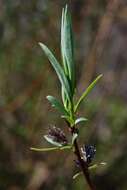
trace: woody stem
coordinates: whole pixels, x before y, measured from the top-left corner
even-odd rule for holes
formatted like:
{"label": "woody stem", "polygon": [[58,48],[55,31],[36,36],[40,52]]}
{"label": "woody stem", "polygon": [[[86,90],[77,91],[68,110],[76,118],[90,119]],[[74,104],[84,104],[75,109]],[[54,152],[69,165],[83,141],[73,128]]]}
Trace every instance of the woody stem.
{"label": "woody stem", "polygon": [[[89,172],[87,163],[81,158],[81,156],[78,144],[76,138],[74,141],[74,147],[75,151],[74,152],[79,162],[81,168],[84,175],[84,177],[88,185],[90,190],[95,190],[95,187],[93,183],[92,182],[91,178],[90,177],[90,173]],[[68,126],[70,130],[72,135],[75,133],[75,127],[71,128],[69,123],[67,123]]]}

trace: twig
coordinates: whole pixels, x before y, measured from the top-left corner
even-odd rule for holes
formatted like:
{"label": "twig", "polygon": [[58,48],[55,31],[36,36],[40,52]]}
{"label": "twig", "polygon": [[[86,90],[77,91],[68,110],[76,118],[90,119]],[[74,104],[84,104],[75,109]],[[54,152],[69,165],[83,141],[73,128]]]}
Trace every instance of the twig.
{"label": "twig", "polygon": [[[81,157],[81,156],[78,144],[76,138],[74,141],[74,146],[75,152],[74,150],[75,155],[76,155],[81,167],[83,173],[86,181],[88,185],[90,190],[95,190],[95,187],[90,177],[90,174],[88,169],[88,165]],[[70,125],[67,121],[67,124],[70,129],[72,135],[72,137],[75,132],[75,129],[77,128],[73,127],[72,129]]]}

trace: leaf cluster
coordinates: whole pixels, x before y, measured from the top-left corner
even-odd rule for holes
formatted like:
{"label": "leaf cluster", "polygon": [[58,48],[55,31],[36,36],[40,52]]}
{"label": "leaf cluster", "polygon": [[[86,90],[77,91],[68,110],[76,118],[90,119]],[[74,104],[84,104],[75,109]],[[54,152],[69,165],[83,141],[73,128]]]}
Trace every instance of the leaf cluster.
{"label": "leaf cluster", "polygon": [[76,77],[74,57],[74,48],[72,26],[71,17],[67,6],[62,10],[61,29],[61,55],[62,59],[61,64],[59,62],[53,54],[48,48],[48,47],[41,43],[39,43],[40,46],[49,60],[52,66],[56,73],[61,84],[61,92],[62,102],[56,98],[50,95],[47,98],[53,107],[57,109],[62,115],[61,116],[68,122],[69,122],[72,127],[75,125],[79,124],[79,123],[87,120],[88,119],[82,117],[80,118],[76,118],[76,114],[80,106],[83,101],[95,86],[102,76],[102,74],[99,75],[85,90],[76,102],[74,100],[75,91],[76,87],[75,79]]}
{"label": "leaf cluster", "polygon": [[[38,43],[47,57],[57,76],[61,85],[61,101],[54,97],[55,96],[48,95],[47,98],[53,107],[61,113],[61,116],[66,122],[71,129],[72,133],[72,138],[71,142],[64,145],[59,141],[55,140],[54,136],[49,135],[45,135],[44,137],[49,143],[54,145],[56,147],[44,148],[31,148],[31,150],[39,151],[43,151],[60,150],[73,149],[73,147],[74,143],[78,136],[78,132],[72,129],[77,129],[76,127],[82,122],[86,122],[88,118],[82,117],[77,118],[77,111],[78,111],[81,104],[88,95],[90,93],[102,76],[102,74],[96,77],[94,81],[92,81],[90,85],[85,89],[79,98],[75,102],[76,82],[76,73],[74,55],[74,44],[72,28],[71,16],[68,10],[68,9],[67,5],[62,11],[61,28],[61,64],[48,47],[42,43]],[[63,132],[58,131],[61,133]],[[59,134],[56,135],[60,136]]]}

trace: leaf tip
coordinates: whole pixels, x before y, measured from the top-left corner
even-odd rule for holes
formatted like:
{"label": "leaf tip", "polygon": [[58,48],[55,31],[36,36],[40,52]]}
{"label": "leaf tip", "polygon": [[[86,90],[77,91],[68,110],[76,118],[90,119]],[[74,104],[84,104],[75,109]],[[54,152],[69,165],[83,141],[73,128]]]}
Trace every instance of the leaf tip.
{"label": "leaf tip", "polygon": [[66,4],[65,7],[66,11],[68,8],[68,4]]}
{"label": "leaf tip", "polygon": [[47,99],[49,100],[50,96],[51,95],[47,95],[46,98]]}
{"label": "leaf tip", "polygon": [[101,74],[97,77],[100,78],[104,77],[103,76],[103,74]]}
{"label": "leaf tip", "polygon": [[45,48],[45,46],[42,42],[38,42],[39,46],[43,49]]}
{"label": "leaf tip", "polygon": [[32,151],[35,151],[35,148],[32,147],[28,148]]}
{"label": "leaf tip", "polygon": [[40,42],[38,42],[38,44],[40,47],[42,43]]}
{"label": "leaf tip", "polygon": [[104,166],[108,164],[106,162],[102,162],[101,161],[100,165]]}

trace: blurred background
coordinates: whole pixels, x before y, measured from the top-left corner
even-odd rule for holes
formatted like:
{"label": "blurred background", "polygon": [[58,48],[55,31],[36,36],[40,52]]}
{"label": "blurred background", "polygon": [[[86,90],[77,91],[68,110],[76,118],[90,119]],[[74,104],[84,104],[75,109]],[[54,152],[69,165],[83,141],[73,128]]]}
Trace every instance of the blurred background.
{"label": "blurred background", "polygon": [[71,1],[59,0],[1,0],[0,3],[0,190],[77,190],[88,189],[82,176],[73,181],[72,176],[78,171],[74,162],[75,157],[69,151],[63,152],[38,153],[30,151],[30,147],[46,147],[51,146],[43,139],[43,135],[47,133],[48,126],[55,125],[63,129],[66,134],[67,130],[64,121],[61,120],[58,114],[49,104],[45,97],[50,94],[60,98],[59,83],[55,74],[47,59],[37,43],[42,42],[52,49],[56,56],[60,59],[60,33],[61,11],[63,6],[67,3],[69,5],[73,20],[73,27],[75,38],[75,57],[77,76],[77,93],[75,98],[79,97],[81,93],[98,74],[103,73],[103,78],[98,84],[81,107],[79,114],[87,117],[89,120],[86,125],[81,125],[80,140],[81,145],[85,143],[95,145],[97,150],[95,159],[92,163],[107,162],[106,166],[97,168],[92,174],[92,178],[98,190],[127,190],[127,95],[127,0],[75,0]]}

